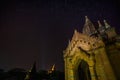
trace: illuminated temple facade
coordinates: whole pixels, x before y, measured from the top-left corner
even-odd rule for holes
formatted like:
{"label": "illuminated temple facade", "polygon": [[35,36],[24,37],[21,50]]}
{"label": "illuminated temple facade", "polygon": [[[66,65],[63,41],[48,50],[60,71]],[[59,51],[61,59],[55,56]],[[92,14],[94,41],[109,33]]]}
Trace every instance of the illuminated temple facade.
{"label": "illuminated temple facade", "polygon": [[69,43],[66,49],[65,51],[64,49],[64,55],[63,53],[64,58],[65,68],[65,80],[120,80],[120,61],[120,37],[116,32],[113,26],[112,28],[106,21],[107,20],[102,21],[104,22],[104,25],[101,24],[99,20],[98,22],[98,26],[94,26],[94,24],[89,20],[87,16],[85,16],[85,23],[83,28],[82,33],[81,33],[76,30],[75,30],[71,41],[69,41]]}

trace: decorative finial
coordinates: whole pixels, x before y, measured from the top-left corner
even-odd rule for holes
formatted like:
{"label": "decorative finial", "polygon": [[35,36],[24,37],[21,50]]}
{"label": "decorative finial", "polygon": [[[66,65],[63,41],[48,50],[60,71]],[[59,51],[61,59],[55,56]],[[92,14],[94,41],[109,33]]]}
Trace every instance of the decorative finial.
{"label": "decorative finial", "polygon": [[108,28],[111,26],[106,22],[108,21],[104,20],[105,27]]}
{"label": "decorative finial", "polygon": [[100,28],[102,25],[98,19],[98,24]]}
{"label": "decorative finial", "polygon": [[86,23],[88,20],[88,16],[85,16]]}
{"label": "decorative finial", "polygon": [[74,33],[77,34],[77,30],[75,28]]}
{"label": "decorative finial", "polygon": [[68,43],[70,46],[70,39]]}
{"label": "decorative finial", "polygon": [[85,18],[88,18],[86,15]]}

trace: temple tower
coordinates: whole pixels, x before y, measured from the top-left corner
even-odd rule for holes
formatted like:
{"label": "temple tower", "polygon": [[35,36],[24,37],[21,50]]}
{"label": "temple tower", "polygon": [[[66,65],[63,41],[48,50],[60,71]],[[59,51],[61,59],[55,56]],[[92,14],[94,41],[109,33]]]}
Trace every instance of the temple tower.
{"label": "temple tower", "polygon": [[[68,46],[64,52],[64,56],[65,68],[65,80],[117,80],[116,76],[115,71],[114,71],[110,61],[111,61],[109,57],[108,56],[108,52],[106,47],[108,47],[107,45],[110,43],[114,42],[116,45],[113,46],[117,46],[120,50],[120,39],[117,35],[114,28],[112,28],[104,19],[105,26],[102,26],[102,25],[99,20],[98,22],[98,26],[100,26],[96,29],[92,22],[89,20],[87,16],[85,18],[85,25],[84,25],[82,33],[81,33],[76,30],[75,29],[71,42],[70,40]],[[118,53],[119,55],[120,53],[120,52]],[[106,40],[108,41],[103,41]]]}

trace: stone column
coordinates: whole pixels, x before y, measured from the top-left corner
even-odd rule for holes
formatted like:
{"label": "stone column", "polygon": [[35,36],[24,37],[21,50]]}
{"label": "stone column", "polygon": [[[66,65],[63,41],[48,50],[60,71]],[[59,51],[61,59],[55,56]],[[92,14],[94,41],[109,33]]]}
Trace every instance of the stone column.
{"label": "stone column", "polygon": [[90,58],[88,59],[89,71],[90,69],[91,80],[97,80],[96,76],[95,67],[95,60],[93,55],[90,55]]}
{"label": "stone column", "polygon": [[71,63],[69,58],[66,58],[65,61],[65,80],[74,80],[74,75],[72,63]]}

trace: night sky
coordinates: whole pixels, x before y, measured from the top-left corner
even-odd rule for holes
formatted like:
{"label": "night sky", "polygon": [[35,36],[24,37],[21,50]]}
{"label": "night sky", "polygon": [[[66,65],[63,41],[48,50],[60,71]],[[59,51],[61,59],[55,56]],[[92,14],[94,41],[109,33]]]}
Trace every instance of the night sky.
{"label": "night sky", "polygon": [[32,65],[35,60],[37,64],[37,69],[44,69],[48,70],[53,64],[56,64],[56,68],[63,71],[64,70],[63,51],[67,46],[69,38],[70,39],[71,39],[75,28],[79,31],[81,31],[83,27],[85,18],[83,17],[87,15],[90,19],[91,21],[96,23],[98,19],[99,20],[102,21],[105,19],[113,26],[116,28],[117,32],[120,32],[120,15],[119,17],[120,11],[119,4],[120,3],[115,0],[85,0],[35,0],[31,1],[23,0],[8,0],[10,1],[5,0],[1,0],[0,3],[0,68],[7,70],[14,68],[20,68],[29,69]]}

